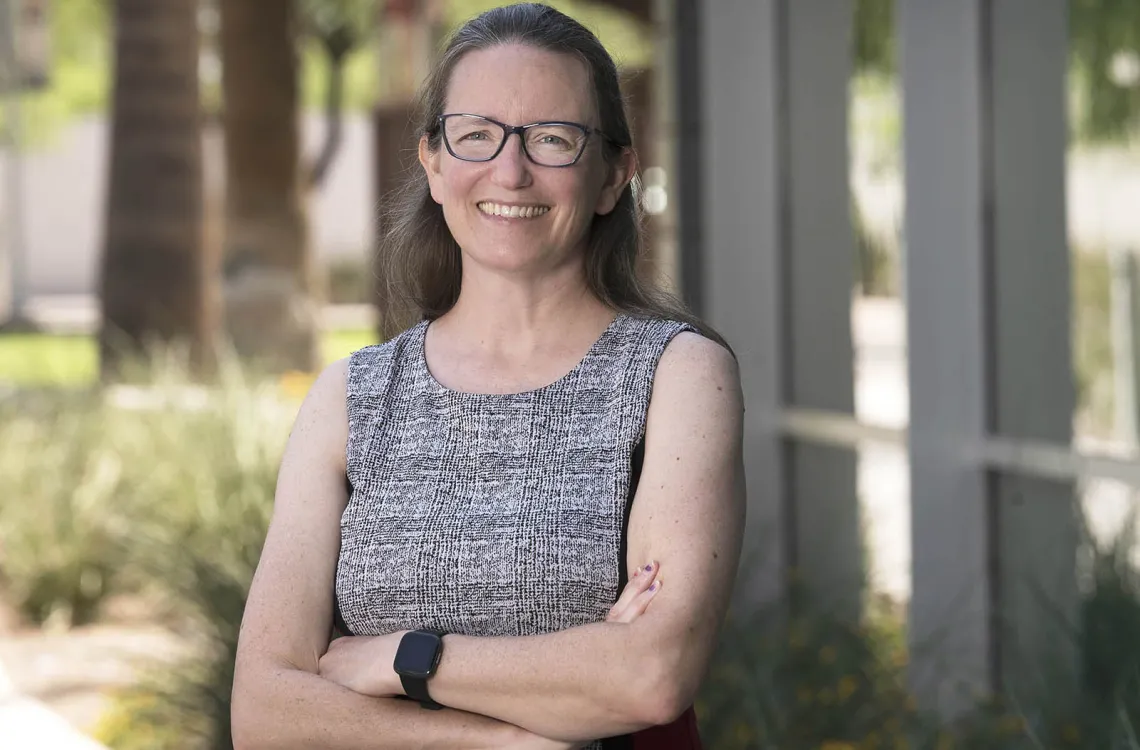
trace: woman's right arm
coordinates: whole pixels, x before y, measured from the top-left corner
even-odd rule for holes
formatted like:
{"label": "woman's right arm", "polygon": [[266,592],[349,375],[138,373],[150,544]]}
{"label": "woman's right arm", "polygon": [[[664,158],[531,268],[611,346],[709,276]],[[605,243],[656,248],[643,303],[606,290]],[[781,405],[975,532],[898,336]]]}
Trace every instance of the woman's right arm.
{"label": "woman's right arm", "polygon": [[231,707],[233,743],[236,750],[267,748],[329,748],[333,750],[400,748],[565,748],[495,719],[453,710],[429,711],[412,702],[363,696],[318,676],[318,662],[329,646],[335,571],[340,544],[340,517],[346,505],[345,450],[347,435],[346,388],[347,360],[340,360],[322,372],[303,403],[286,446],[278,478],[272,519],[247,601],[239,638]]}

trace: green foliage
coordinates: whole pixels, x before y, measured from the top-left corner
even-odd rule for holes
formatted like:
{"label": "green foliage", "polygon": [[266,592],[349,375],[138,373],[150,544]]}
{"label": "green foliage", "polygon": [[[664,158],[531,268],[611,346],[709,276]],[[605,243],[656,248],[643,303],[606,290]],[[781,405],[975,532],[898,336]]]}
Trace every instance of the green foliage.
{"label": "green foliage", "polygon": [[302,68],[302,91],[306,103],[327,102],[331,65],[344,65],[343,106],[353,110],[367,109],[375,100],[378,69],[375,46],[375,31],[379,8],[377,0],[298,0],[304,36],[300,41]]}
{"label": "green foliage", "polygon": [[33,623],[54,615],[64,625],[93,621],[106,595],[125,592],[146,596],[165,621],[185,636],[193,655],[183,662],[157,664],[140,686],[128,690],[98,730],[113,747],[228,748],[230,688],[239,627],[249,586],[268,526],[279,460],[300,395],[282,381],[248,382],[234,366],[226,367],[219,385],[207,389],[192,384],[174,360],[160,361],[149,384],[80,394],[51,392],[0,401],[0,536],[3,591]]}
{"label": "green foliage", "polygon": [[67,626],[94,622],[106,597],[115,591],[124,551],[123,520],[117,508],[130,489],[128,475],[131,468],[115,445],[123,438],[100,400],[82,393],[69,397],[34,397],[29,395],[18,410],[12,400],[0,402],[0,524],[0,587],[28,621],[35,624],[56,623]]}
{"label": "green foliage", "polygon": [[[1120,141],[1133,137],[1140,124],[1140,83],[1122,85],[1113,77],[1114,60],[1118,54],[1140,55],[1140,4],[1134,0],[1069,0],[1069,64],[1071,80],[1072,128],[1075,137],[1082,142]],[[857,69],[863,73],[890,75],[895,72],[898,64],[894,7],[894,0],[857,0],[853,46]]]}
{"label": "green foliage", "polygon": [[105,0],[53,0],[49,10],[51,62],[49,85],[44,89],[22,95],[25,143],[29,148],[47,144],[56,134],[60,125],[70,119],[101,110],[105,107],[110,89],[110,33],[109,2]]}
{"label": "green foliage", "polygon": [[881,747],[890,747],[916,725],[916,714],[903,686],[901,670],[907,658],[899,620],[876,610],[863,626],[854,627],[829,616],[807,603],[788,608],[780,607],[746,613],[732,612],[722,633],[721,646],[696,706],[706,746],[727,750],[750,750],[754,748],[810,748],[879,739]]}
{"label": "green foliage", "polygon": [[327,38],[331,38],[346,35],[358,39],[362,39],[371,33],[376,24],[378,8],[377,0],[298,0],[300,11],[307,31],[312,34]]}
{"label": "green foliage", "polygon": [[[375,105],[378,86],[379,67],[376,41],[370,38],[346,57],[344,64],[344,110],[351,112],[367,112]],[[301,89],[303,104],[307,109],[323,109],[327,99],[329,79],[327,54],[323,51],[318,40],[306,38],[300,42],[301,64]]]}
{"label": "green foliage", "polygon": [[[23,334],[0,335],[0,394],[6,387],[25,387],[32,388],[61,387],[80,388],[96,384],[98,376],[98,356],[97,345],[93,337],[84,335]],[[376,342],[377,334],[370,329],[347,329],[324,332],[321,343],[324,363],[330,363],[362,347]]]}
{"label": "green foliage", "polygon": [[1070,0],[1071,69],[1078,95],[1074,116],[1074,130],[1079,139],[1093,141],[1111,141],[1126,138],[1140,125],[1140,85],[1121,86],[1114,80],[1112,70],[1114,57],[1119,53],[1140,54],[1140,4],[1132,0]]}
{"label": "green foliage", "polygon": [[193,634],[200,653],[187,661],[153,673],[133,694],[151,698],[150,708],[131,722],[149,725],[156,733],[169,726],[181,727],[175,748],[192,746],[188,738],[197,737],[202,748],[231,748],[229,704],[239,629],[247,594],[269,524],[278,464],[296,405],[281,398],[275,384],[246,384],[233,372],[224,388],[211,392],[205,408],[164,414],[151,434],[154,455],[169,458],[152,467],[143,483],[146,490],[134,511],[132,561],[184,630]]}
{"label": "green foliage", "polygon": [[1140,747],[1140,589],[1135,513],[1116,537],[1100,545],[1086,533],[1087,574],[1081,610],[1082,628],[1076,639],[1082,665],[1079,699],[1074,703],[1063,689],[1045,697],[1032,710],[1013,696],[997,696],[982,701],[957,721],[947,723],[917,710],[906,688],[907,648],[902,610],[883,600],[871,600],[864,623],[854,627],[830,617],[799,590],[777,609],[732,613],[696,707],[706,745],[724,750],[904,748],[908,750],[1029,750],[1075,748],[1083,750],[1135,750]]}
{"label": "green foliage", "polygon": [[893,74],[896,67],[896,47],[894,31],[895,0],[857,0],[855,13],[853,45],[857,70],[861,73],[873,73],[883,75]]}
{"label": "green foliage", "polygon": [[85,336],[26,334],[7,334],[0,337],[0,384],[12,384],[17,386],[84,385],[94,382],[98,375],[98,353],[97,344],[93,337]]}

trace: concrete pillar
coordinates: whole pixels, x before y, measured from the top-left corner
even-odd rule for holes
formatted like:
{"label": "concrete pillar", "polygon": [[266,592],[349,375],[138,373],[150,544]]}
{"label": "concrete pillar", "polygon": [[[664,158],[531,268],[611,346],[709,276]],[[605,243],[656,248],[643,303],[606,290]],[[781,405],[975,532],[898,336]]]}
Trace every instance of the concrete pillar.
{"label": "concrete pillar", "polygon": [[[749,491],[749,542],[744,583],[752,597],[769,598],[781,592],[787,567],[794,567],[821,606],[851,621],[859,617],[862,563],[854,455],[847,449],[787,442],[780,433],[781,413],[788,406],[853,414],[853,365],[850,317],[854,257],[848,182],[847,90],[853,65],[848,41],[853,18],[849,4],[825,0],[708,0],[698,5],[701,133],[694,140],[687,122],[683,144],[700,143],[702,198],[699,211],[702,311],[727,337],[740,357],[747,407],[746,444]],[[687,201],[681,205],[682,224],[696,220]],[[686,244],[683,254],[699,252]],[[680,162],[691,161],[682,150]]]}
{"label": "concrete pillar", "polygon": [[1027,705],[1045,680],[1055,692],[1070,682],[1076,666],[1071,635],[1076,613],[1075,563],[1077,539],[1072,484],[987,472],[984,445],[989,435],[1070,445],[1074,397],[1069,340],[1070,299],[1065,194],[1067,7],[1065,0],[899,0],[905,134],[906,224],[913,572],[910,630],[913,686],[923,706],[954,715],[983,693],[1005,687]]}

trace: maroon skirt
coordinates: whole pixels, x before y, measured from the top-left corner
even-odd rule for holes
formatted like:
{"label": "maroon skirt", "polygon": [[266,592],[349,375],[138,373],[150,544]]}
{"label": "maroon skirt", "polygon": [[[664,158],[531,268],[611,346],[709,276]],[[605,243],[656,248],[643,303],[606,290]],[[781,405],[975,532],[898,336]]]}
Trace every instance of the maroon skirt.
{"label": "maroon skirt", "polygon": [[648,728],[635,733],[632,738],[632,750],[703,750],[700,738],[694,709],[690,707],[677,720],[670,724]]}

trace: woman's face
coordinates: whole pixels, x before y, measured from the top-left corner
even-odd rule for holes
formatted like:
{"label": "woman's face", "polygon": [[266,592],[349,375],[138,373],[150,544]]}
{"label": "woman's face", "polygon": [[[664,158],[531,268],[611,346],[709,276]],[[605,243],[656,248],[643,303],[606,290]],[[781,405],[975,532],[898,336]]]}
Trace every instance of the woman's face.
{"label": "woman's face", "polygon": [[[634,173],[633,154],[627,149],[618,164],[612,166],[604,158],[604,139],[593,132],[578,163],[565,168],[535,165],[523,152],[519,135],[509,136],[499,154],[489,162],[466,162],[451,155],[441,142],[437,151],[431,151],[424,136],[418,154],[428,176],[432,198],[440,204],[451,232],[464,253],[466,261],[504,272],[542,273],[574,261],[581,253],[594,215],[610,213]],[[587,65],[578,59],[517,43],[468,53],[456,64],[445,100],[444,114],[461,113],[483,116],[512,126],[545,121],[568,121],[597,129],[599,124]],[[501,130],[492,137],[501,138]]]}

